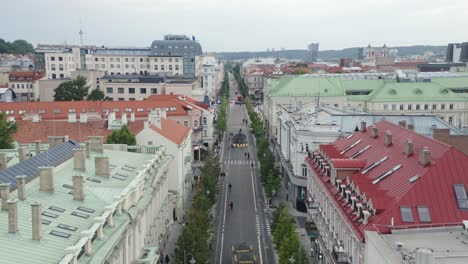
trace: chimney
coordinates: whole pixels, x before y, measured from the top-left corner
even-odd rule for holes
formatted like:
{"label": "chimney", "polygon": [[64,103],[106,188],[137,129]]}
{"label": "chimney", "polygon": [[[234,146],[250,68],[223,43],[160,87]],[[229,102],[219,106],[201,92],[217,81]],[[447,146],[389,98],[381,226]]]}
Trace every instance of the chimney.
{"label": "chimney", "polygon": [[135,122],[135,114],[133,111],[130,115],[130,122]]}
{"label": "chimney", "polygon": [[25,175],[18,175],[20,176],[16,176],[17,184],[17,193],[18,199],[22,201],[26,199],[25,195],[25,191],[26,177]]}
{"label": "chimney", "polygon": [[406,120],[402,120],[398,122],[398,125],[402,127],[405,127],[406,129]]}
{"label": "chimney", "polygon": [[40,154],[41,141],[40,140],[36,140],[34,141],[35,147],[35,151],[36,155]]}
{"label": "chimney", "polygon": [[18,226],[17,207],[17,200],[15,199],[11,199],[7,201],[8,207],[8,227],[9,233],[16,233],[18,230]]}
{"label": "chimney", "polygon": [[90,141],[85,141],[85,143],[86,151],[85,149],[86,154],[86,158],[90,158]]}
{"label": "chimney", "polygon": [[107,157],[95,157],[95,175],[97,176],[110,177],[109,162],[109,158]]}
{"label": "chimney", "polygon": [[8,183],[1,183],[0,186],[0,191],[1,205],[1,209],[3,210],[7,210],[7,201],[9,198],[9,192],[10,184]]}
{"label": "chimney", "polygon": [[411,156],[412,154],[413,156],[413,147],[414,149],[413,143],[411,139],[408,139],[405,144],[404,152],[407,157]]}
{"label": "chimney", "polygon": [[0,170],[6,169],[7,167],[7,157],[6,153],[0,153]]}
{"label": "chimney", "polygon": [[425,166],[430,164],[430,153],[428,147],[425,147],[421,150],[419,160],[422,166]]}
{"label": "chimney", "polygon": [[62,136],[48,136],[48,140],[49,148],[50,149],[56,146],[65,142],[66,141],[66,137]]}
{"label": "chimney", "polygon": [[80,123],[87,123],[88,119],[88,114],[86,113],[80,113]]}
{"label": "chimney", "polygon": [[99,152],[97,153],[102,153],[103,151],[103,147],[104,137],[102,136],[89,136],[88,139],[90,142],[90,151]]}
{"label": "chimney", "polygon": [[366,130],[366,124],[365,120],[361,120],[360,130],[361,132],[365,132]]}
{"label": "chimney", "polygon": [[68,123],[76,123],[77,119],[76,118],[76,113],[74,112],[72,113],[68,113]]}
{"label": "chimney", "polygon": [[378,137],[379,133],[378,129],[374,124],[371,129],[371,135],[373,139],[374,137],[374,139]]}
{"label": "chimney", "polygon": [[384,143],[384,145],[388,147],[388,146],[392,145],[392,136],[391,131],[389,131],[387,130],[385,134]]}
{"label": "chimney", "polygon": [[74,200],[78,201],[82,201],[84,200],[83,183],[83,176],[81,175],[75,175],[77,176],[73,176],[73,190]]}
{"label": "chimney", "polygon": [[74,168],[75,170],[84,171],[86,170],[85,157],[85,149],[79,148],[81,149],[75,149],[73,150],[74,154]]}
{"label": "chimney", "polygon": [[29,152],[27,147],[25,146],[19,146],[18,150],[19,156],[19,161],[21,162],[25,161],[29,159]]}
{"label": "chimney", "polygon": [[39,167],[40,175],[39,182],[40,180],[40,191],[47,192],[53,192],[54,190],[53,167]]}
{"label": "chimney", "polygon": [[367,225],[369,220],[370,214],[371,213],[367,210],[363,210],[364,219],[363,220],[363,224],[366,225]]}
{"label": "chimney", "polygon": [[414,131],[414,125],[412,124],[408,124],[407,127],[409,130]]}
{"label": "chimney", "polygon": [[41,225],[42,227],[41,218],[41,206],[39,203],[35,202],[31,204],[32,212],[32,239],[35,240],[41,240]]}

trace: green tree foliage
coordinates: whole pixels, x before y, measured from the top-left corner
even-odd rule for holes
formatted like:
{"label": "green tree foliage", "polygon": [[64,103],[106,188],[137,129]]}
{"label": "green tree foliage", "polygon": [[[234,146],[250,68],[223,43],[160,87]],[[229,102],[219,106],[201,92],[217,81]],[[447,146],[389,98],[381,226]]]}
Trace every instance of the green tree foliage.
{"label": "green tree foliage", "polygon": [[17,130],[17,126],[18,125],[13,122],[8,121],[7,122],[5,113],[0,113],[0,149],[10,149],[14,148],[13,140],[12,136]]}
{"label": "green tree foliage", "polygon": [[216,123],[216,127],[218,131],[219,138],[221,138],[226,129],[227,125],[227,97],[223,97],[222,100],[219,110]]}
{"label": "green tree foliage", "polygon": [[234,76],[238,84],[240,91],[244,98],[246,98],[248,95],[248,89],[240,73],[240,64],[238,64],[233,68]]}
{"label": "green tree foliage", "polygon": [[76,79],[69,81],[64,82],[59,85],[54,91],[55,92],[54,97],[54,101],[80,101],[84,100],[88,93],[90,86],[87,85],[87,81],[86,77],[80,75]]}
{"label": "green tree foliage", "polygon": [[8,42],[2,39],[0,39],[0,53],[15,54],[22,54],[22,55],[35,53],[34,52],[34,48],[31,44],[24,40],[16,40],[12,42]]}
{"label": "green tree foliage", "polygon": [[273,225],[272,223],[273,242],[275,246],[279,256],[279,264],[290,264],[289,260],[292,256],[295,260],[295,263],[307,263],[306,258],[305,252],[303,248],[300,243],[296,230],[294,219],[289,215],[288,210],[286,205],[282,204],[273,212]]}
{"label": "green tree foliage", "polygon": [[216,201],[216,197],[219,191],[218,179],[221,170],[218,158],[210,153],[206,159],[203,167],[201,171],[201,180],[197,185],[193,199],[192,207],[189,209],[187,217],[188,221],[186,225],[182,228],[182,232],[178,239],[177,243],[176,258],[179,263],[187,263],[192,257],[199,263],[209,263],[210,258],[212,253],[210,249],[213,219],[210,215],[210,210]]}
{"label": "green tree foliage", "polygon": [[98,89],[93,89],[89,94],[87,97],[87,100],[90,101],[99,101],[103,100],[106,101],[110,101],[110,98],[106,96],[105,96],[104,92]]}
{"label": "green tree foliage", "polygon": [[136,139],[135,134],[134,136],[125,124],[121,129],[113,132],[107,139],[107,144],[119,144],[136,145]]}

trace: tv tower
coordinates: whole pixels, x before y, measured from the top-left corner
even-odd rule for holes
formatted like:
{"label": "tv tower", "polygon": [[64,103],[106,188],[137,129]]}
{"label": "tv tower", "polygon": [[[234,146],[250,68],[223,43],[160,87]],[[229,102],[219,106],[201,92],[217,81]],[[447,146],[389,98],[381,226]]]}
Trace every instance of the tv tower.
{"label": "tv tower", "polygon": [[83,31],[80,27],[79,36],[80,34],[80,46],[83,46]]}

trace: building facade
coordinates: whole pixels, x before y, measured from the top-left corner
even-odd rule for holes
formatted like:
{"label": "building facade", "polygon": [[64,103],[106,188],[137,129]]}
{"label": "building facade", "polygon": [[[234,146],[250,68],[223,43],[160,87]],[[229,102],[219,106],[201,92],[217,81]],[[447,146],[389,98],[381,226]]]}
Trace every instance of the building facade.
{"label": "building facade", "polygon": [[382,121],[370,127],[363,123],[359,131],[326,145],[321,145],[317,151],[310,152],[306,161],[308,172],[308,191],[307,196],[309,219],[315,223],[319,234],[315,244],[314,252],[319,263],[370,263],[365,251],[374,246],[365,239],[367,231],[376,231],[382,234],[391,234],[396,230],[422,229],[435,226],[459,226],[468,215],[465,202],[467,182],[464,172],[468,168],[466,155],[454,148],[432,139],[417,134],[411,130],[388,122]]}
{"label": "building facade", "polygon": [[310,62],[314,63],[318,61],[319,43],[312,43],[307,46],[308,56],[307,61]]}
{"label": "building facade", "polygon": [[9,77],[8,86],[15,92],[17,101],[25,102],[39,100],[39,80],[45,77],[45,72],[33,71],[14,71],[9,73]]}
{"label": "building facade", "polygon": [[[11,263],[155,263],[159,261],[160,251],[174,218],[175,198],[168,190],[169,177],[168,168],[173,158],[165,153],[165,147],[159,147],[151,154],[132,153],[106,150],[102,150],[102,138],[90,138],[88,149],[74,141],[67,140],[44,152],[32,152],[33,156],[0,172],[2,181],[1,188],[3,205],[9,205],[0,214],[1,222],[0,231],[8,234],[0,237],[8,253],[3,256],[3,261]],[[52,156],[62,154],[72,157],[59,161],[56,166],[51,166]],[[26,175],[15,178],[5,176],[23,170]],[[33,163],[37,172],[30,172]],[[25,249],[29,254],[24,254]]]}

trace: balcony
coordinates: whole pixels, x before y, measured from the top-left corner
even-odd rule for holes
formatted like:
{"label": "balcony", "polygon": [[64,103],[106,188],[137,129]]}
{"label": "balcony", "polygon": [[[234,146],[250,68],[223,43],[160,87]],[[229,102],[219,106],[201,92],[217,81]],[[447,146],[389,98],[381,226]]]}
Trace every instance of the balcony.
{"label": "balcony", "polygon": [[348,254],[344,252],[342,247],[334,246],[333,249],[332,255],[334,260],[336,264],[348,264],[353,262],[349,261]]}

